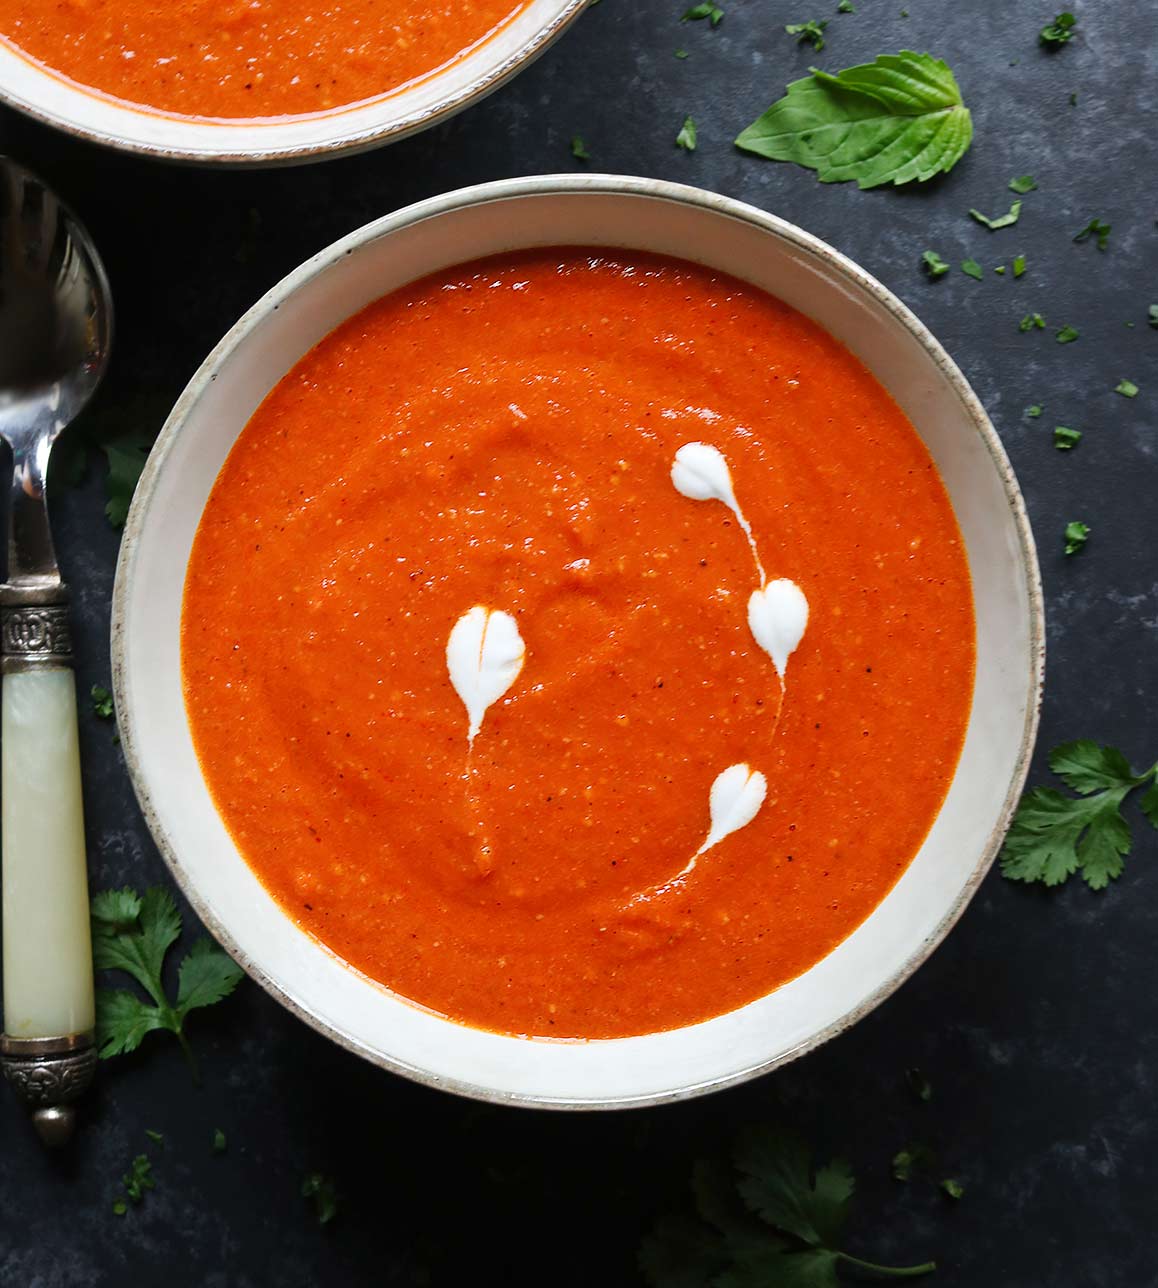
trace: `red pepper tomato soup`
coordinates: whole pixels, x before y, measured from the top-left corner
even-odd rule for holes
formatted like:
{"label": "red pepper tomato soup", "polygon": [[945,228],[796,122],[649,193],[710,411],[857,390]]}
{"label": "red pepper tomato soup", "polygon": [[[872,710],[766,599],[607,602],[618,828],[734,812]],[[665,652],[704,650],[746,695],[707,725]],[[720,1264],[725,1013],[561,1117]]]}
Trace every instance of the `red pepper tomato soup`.
{"label": "red pepper tomato soup", "polygon": [[523,0],[264,0],[0,0],[0,36],[28,56],[69,80],[123,101],[175,115],[215,119],[248,119],[316,114],[388,94],[445,68],[504,27],[526,7]]}
{"label": "red pepper tomato soup", "polygon": [[559,248],[480,261],[421,280],[379,300],[324,338],[271,392],[240,435],[209,497],[192,550],[185,590],[181,653],[188,714],[204,776],[240,852],[289,917],[356,969],[409,1000],[471,1026],[522,1035],[601,1039],[671,1029],[736,1009],[809,969],[868,917],[916,854],[944,798],[960,753],[973,690],[974,624],[967,559],[946,491],[918,434],[875,378],[833,337],[776,298],[702,267],[634,252]]}

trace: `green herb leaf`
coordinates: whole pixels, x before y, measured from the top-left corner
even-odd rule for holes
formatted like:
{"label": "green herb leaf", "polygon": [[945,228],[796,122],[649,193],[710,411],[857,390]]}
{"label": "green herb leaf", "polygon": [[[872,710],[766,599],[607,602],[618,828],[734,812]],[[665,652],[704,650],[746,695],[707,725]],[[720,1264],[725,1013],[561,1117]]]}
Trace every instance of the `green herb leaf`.
{"label": "green herb leaf", "polygon": [[1022,318],[1018,325],[1021,332],[1027,332],[1033,329],[1044,329],[1046,324],[1044,317],[1039,313],[1036,312],[1028,314]]}
{"label": "green herb leaf", "polygon": [[[155,1189],[155,1183],[151,1170],[151,1163],[147,1156],[142,1154],[135,1157],[131,1163],[129,1172],[121,1178],[125,1197],[135,1205],[139,1205],[146,1191]],[[117,1203],[114,1204],[114,1212],[123,1216],[125,1208],[124,1199],[118,1201],[120,1210]]]}
{"label": "green herb leaf", "polygon": [[1058,425],[1054,430],[1054,446],[1059,450],[1070,450],[1080,442],[1082,435],[1081,431]]}
{"label": "green herb leaf", "polygon": [[901,1182],[908,1182],[916,1172],[930,1166],[934,1160],[933,1152],[925,1145],[912,1145],[900,1151],[893,1157],[891,1167],[893,1178]]}
{"label": "green herb leaf", "polygon": [[588,162],[591,158],[582,138],[576,134],[571,138],[571,154],[575,159]]}
{"label": "green herb leaf", "polygon": [[1107,248],[1109,237],[1112,230],[1111,225],[1095,217],[1081,230],[1073,238],[1074,243],[1082,243],[1094,236],[1099,250],[1104,252]]}
{"label": "green herb leaf", "polygon": [[227,1141],[226,1136],[222,1129],[216,1128],[214,1132],[212,1146],[212,1152],[216,1154],[221,1154],[227,1151]]}
{"label": "green herb leaf", "polygon": [[1032,418],[1039,418],[1043,413],[1044,408],[1040,405],[1032,405],[1026,408],[1025,413],[1026,416]]}
{"label": "green herb leaf", "polygon": [[991,230],[996,230],[1013,225],[1018,221],[1023,203],[1019,200],[1012,203],[1010,210],[1007,214],[994,218],[988,217],[976,209],[970,208],[969,213],[971,217]]}
{"label": "green herb leaf", "polygon": [[837,12],[843,14],[856,14],[856,9],[850,0],[839,0],[837,8]]}
{"label": "green herb leaf", "polygon": [[682,16],[681,21],[700,20],[707,19],[713,27],[718,26],[724,16],[724,10],[713,3],[697,3],[686,11]]}
{"label": "green herb leaf", "polygon": [[920,1068],[912,1067],[905,1071],[906,1082],[913,1095],[922,1102],[927,1103],[932,1099],[932,1087],[929,1081]]}
{"label": "green herb leaf", "polygon": [[163,889],[151,888],[141,897],[129,889],[97,893],[92,902],[93,963],[98,970],[122,970],[131,976],[151,998],[151,1006],[127,990],[98,990],[96,1023],[98,1050],[104,1059],[134,1050],[148,1033],[163,1028],[173,1032],[195,1071],[183,1025],[190,1011],[219,1001],[233,991],[244,972],[211,940],[201,939],[178,966],[178,999],[170,1003],[161,976],[166,955],[181,934],[181,920],[172,897]]}
{"label": "green herb leaf", "polygon": [[675,140],[677,146],[688,151],[694,151],[697,143],[697,130],[693,117],[687,116]]}
{"label": "green herb leaf", "polygon": [[1039,41],[1048,48],[1056,49],[1067,43],[1073,38],[1077,20],[1072,12],[1062,12],[1057,15],[1053,21],[1042,28],[1039,34]]}
{"label": "green herb leaf", "polygon": [[337,1214],[340,1198],[335,1183],[331,1178],[320,1173],[312,1173],[303,1180],[301,1187],[301,1196],[313,1199],[318,1222],[322,1226],[329,1224]]}
{"label": "green herb leaf", "polygon": [[1139,392],[1139,386],[1130,380],[1123,378],[1115,388],[1114,392],[1128,398],[1135,398]]}
{"label": "green herb leaf", "polygon": [[964,1187],[961,1182],[953,1178],[945,1178],[940,1183],[940,1187],[945,1194],[950,1198],[954,1200],[960,1200],[963,1196],[964,1192]]}
{"label": "green herb leaf", "polygon": [[676,50],[674,56],[678,59],[682,60],[689,57],[688,51],[682,48]]}
{"label": "green herb leaf", "polygon": [[1147,819],[1158,830],[1158,777],[1156,777],[1150,788],[1141,798],[1140,805]]}
{"label": "green herb leaf", "polygon": [[1055,338],[1058,343],[1070,343],[1079,338],[1080,333],[1077,329],[1066,323],[1056,334]]}
{"label": "green herb leaf", "polygon": [[1013,258],[1012,264],[1014,277],[1018,278],[1024,274],[1027,266],[1026,257],[1023,255],[1019,255]]}
{"label": "green herb leaf", "polygon": [[737,147],[774,160],[793,162],[816,171],[821,182],[856,181],[861,189],[926,180],[953,167],[972,140],[972,121],[953,75],[945,63],[926,54],[904,51],[896,55],[881,55],[874,63],[855,66],[833,75],[813,68],[811,77],[790,83],[784,96],[736,138]]}
{"label": "green herb leaf", "polygon": [[145,1134],[149,1139],[159,1146],[163,1146],[164,1141],[164,1137],[162,1133],[158,1131],[150,1129],[146,1129]]}
{"label": "green herb leaf", "polygon": [[145,435],[131,435],[101,443],[108,465],[108,473],[106,482],[107,500],[105,512],[109,522],[113,527],[119,529],[125,524],[135,489],[144,468],[152,440]]}
{"label": "green herb leaf", "polygon": [[1011,180],[1008,186],[1010,190],[1020,195],[1023,195],[1038,188],[1035,179],[1030,175],[1022,175]]}
{"label": "green herb leaf", "polygon": [[1158,304],[1150,304],[1148,311],[1148,322],[1151,327],[1158,328]]}
{"label": "green herb leaf", "polygon": [[1086,544],[1090,530],[1088,526],[1082,521],[1072,521],[1067,524],[1064,535],[1065,541],[1065,554],[1070,557],[1082,550]]}
{"label": "green herb leaf", "polygon": [[939,278],[950,271],[950,265],[944,261],[935,251],[928,250],[922,253],[922,261],[928,276],[932,279]]}
{"label": "green herb leaf", "polygon": [[810,20],[805,22],[785,25],[786,34],[796,36],[798,43],[810,42],[815,51],[820,52],[825,46],[824,32],[827,26],[827,20]]}
{"label": "green herb leaf", "polygon": [[107,720],[112,718],[114,714],[114,706],[112,696],[108,689],[98,685],[93,685],[90,691],[94,713],[98,718]]}
{"label": "green herb leaf", "polygon": [[769,1127],[752,1131],[739,1140],[733,1154],[734,1165],[741,1176],[737,1188],[748,1207],[767,1223],[815,1247],[835,1242],[839,1237],[847,1215],[847,1207],[855,1187],[850,1166],[843,1160],[837,1160],[817,1172],[813,1180],[811,1153],[806,1144],[793,1134]]}
{"label": "green herb leaf", "polygon": [[962,272],[978,281],[983,280],[983,270],[980,264],[974,259],[967,259],[961,262],[961,268]]}

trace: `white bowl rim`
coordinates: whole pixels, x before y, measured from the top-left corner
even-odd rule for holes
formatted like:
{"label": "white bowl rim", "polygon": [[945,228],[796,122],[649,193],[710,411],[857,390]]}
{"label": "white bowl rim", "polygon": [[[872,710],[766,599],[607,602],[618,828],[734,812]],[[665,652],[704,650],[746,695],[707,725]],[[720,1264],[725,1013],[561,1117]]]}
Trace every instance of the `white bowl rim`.
{"label": "white bowl rim", "polygon": [[[512,53],[436,103],[391,117],[388,108],[398,91],[359,104],[345,105],[315,116],[340,122],[354,113],[372,114],[376,107],[385,114],[379,122],[346,133],[336,127],[333,137],[324,141],[287,147],[277,145],[241,150],[161,144],[96,127],[82,117],[57,110],[38,97],[18,93],[0,76],[0,101],[29,118],[77,138],[134,155],[193,165],[250,167],[281,166],[340,157],[367,151],[433,127],[486,98],[536,59],[588,8],[591,0],[560,0],[561,7],[551,20],[539,28]],[[112,97],[73,81],[27,55],[11,41],[3,42],[33,72],[36,80],[64,86],[69,93],[113,103],[128,115],[172,122],[175,134],[192,135],[243,122],[176,116]],[[275,140],[280,125],[292,126],[304,117],[272,118],[263,126]],[[417,84],[436,83],[450,68],[433,72]]]}
{"label": "white bowl rim", "polygon": [[[635,1108],[680,1101],[749,1081],[806,1054],[846,1030],[891,996],[939,946],[963,913],[996,858],[1025,785],[1038,729],[1044,680],[1045,612],[1037,553],[1025,504],[1008,456],[981,403],[956,364],[916,315],[878,280],[813,234],[747,203],[687,185],[634,176],[556,174],[488,182],[463,188],[416,203],[366,224],[311,257],[277,283],[230,328],[194,374],[162,427],[137,487],[125,527],[115,575],[111,625],[112,677],[123,755],[147,826],[178,886],[204,925],[258,984],[297,1017],[338,1044],[378,1066],[427,1086],[494,1104],[567,1110]],[[177,852],[154,809],[136,746],[135,717],[126,681],[124,645],[129,591],[149,499],[186,416],[229,354],[300,288],[354,248],[430,218],[467,207],[515,197],[586,193],[658,198],[725,215],[749,223],[840,270],[853,285],[874,297],[911,333],[950,383],[991,456],[1015,525],[1028,606],[1029,695],[1017,757],[1002,808],[973,869],[936,927],[895,971],[856,1006],[791,1049],[723,1077],[640,1096],[576,1099],[507,1092],[443,1075],[436,1076],[356,1040],[284,992],[277,981],[235,943],[184,872]]]}

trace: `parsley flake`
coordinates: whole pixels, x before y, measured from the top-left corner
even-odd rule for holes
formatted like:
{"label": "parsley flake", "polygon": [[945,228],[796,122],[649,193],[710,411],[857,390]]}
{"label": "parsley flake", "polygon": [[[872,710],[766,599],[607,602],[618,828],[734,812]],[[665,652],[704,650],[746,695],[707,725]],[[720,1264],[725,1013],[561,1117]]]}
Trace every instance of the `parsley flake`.
{"label": "parsley flake", "polygon": [[843,14],[854,14],[857,12],[851,0],[839,0],[837,8],[837,12]]}
{"label": "parsley flake", "polygon": [[136,1206],[142,1202],[146,1191],[155,1190],[155,1184],[150,1160],[142,1153],[133,1159],[128,1172],[122,1176],[123,1193],[113,1204],[114,1215],[124,1216],[127,1211],[127,1201]]}
{"label": "parsley flake", "polygon": [[1043,316],[1040,313],[1034,312],[1024,316],[1018,324],[1018,328],[1022,333],[1027,332],[1033,329],[1044,329],[1046,324]]}
{"label": "parsley flake", "polygon": [[212,1152],[215,1154],[221,1154],[227,1151],[227,1141],[226,1136],[222,1129],[216,1128],[214,1132],[212,1144]]}
{"label": "parsley flake", "polygon": [[965,1192],[964,1187],[960,1181],[954,1178],[945,1178],[940,1183],[940,1188],[948,1197],[956,1201],[961,1199]]}
{"label": "parsley flake", "polygon": [[329,1224],[337,1214],[340,1200],[340,1196],[333,1179],[320,1173],[312,1173],[303,1180],[300,1191],[303,1198],[313,1198],[318,1223],[323,1226]]}
{"label": "parsley flake", "polygon": [[176,1001],[169,1001],[162,980],[163,961],[181,933],[181,919],[171,895],[159,888],[149,888],[142,897],[129,888],[100,892],[93,898],[91,908],[94,964],[97,970],[120,970],[130,975],[151,998],[151,1006],[132,991],[99,989],[96,994],[96,1038],[100,1056],[105,1059],[135,1050],[150,1031],[166,1029],[175,1035],[196,1077],[196,1065],[183,1027],[191,1010],[212,1005],[232,993],[243,976],[241,968],[207,936],[195,942],[178,967]]}
{"label": "parsley flake", "polygon": [[674,55],[674,57],[681,60],[689,58],[689,54],[687,50],[681,48],[676,50]]}
{"label": "parsley flake", "polygon": [[1096,217],[1091,219],[1087,225],[1074,236],[1073,240],[1076,244],[1084,242],[1092,236],[1096,238],[1098,249],[1103,252],[1107,249],[1109,237],[1112,230],[1110,225]]}
{"label": "parsley flake", "polygon": [[1082,437],[1081,431],[1063,426],[1056,426],[1054,430],[1054,446],[1059,450],[1067,451],[1075,447],[1080,441]]}
{"label": "parsley flake", "polygon": [[1007,214],[994,218],[988,217],[976,209],[970,208],[969,213],[972,218],[991,230],[996,230],[1013,225],[1018,222],[1023,203],[1019,200],[1013,202]]}
{"label": "parsley flake", "polygon": [[1023,797],[1001,854],[1002,872],[1010,879],[1056,886],[1078,871],[1091,889],[1100,890],[1119,876],[1132,843],[1130,827],[1119,808],[1135,788],[1149,786],[1140,801],[1144,816],[1158,829],[1158,764],[1137,775],[1119,750],[1087,740],[1080,740],[1055,747],[1049,755],[1050,768],[1078,797],[1074,798],[1051,788],[1034,788]]}
{"label": "parsley flake", "polygon": [[145,1135],[158,1146],[163,1146],[164,1141],[164,1137],[161,1132],[151,1129],[146,1129]]}
{"label": "parsley flake", "polygon": [[787,34],[795,36],[798,43],[810,43],[816,52],[822,51],[825,46],[824,32],[827,26],[827,20],[810,20],[805,22],[785,25],[785,30]]}
{"label": "parsley flake", "polygon": [[1152,327],[1158,329],[1158,304],[1150,304],[1148,311],[1148,324]]}
{"label": "parsley flake", "polygon": [[893,1178],[901,1182],[908,1182],[917,1170],[921,1170],[932,1164],[934,1157],[931,1150],[926,1145],[912,1145],[894,1155],[891,1166]]}
{"label": "parsley flake", "polygon": [[686,11],[681,17],[681,21],[691,21],[707,19],[712,27],[718,26],[725,15],[722,8],[713,3],[697,3]]}
{"label": "parsley flake", "polygon": [[1043,413],[1043,407],[1040,405],[1029,405],[1025,411],[1025,415],[1030,418],[1039,418]]}
{"label": "parsley flake", "polygon": [[1030,175],[1023,175],[1014,178],[1010,181],[1008,186],[1010,190],[1017,194],[1023,195],[1038,188],[1035,179]]}
{"label": "parsley flake", "polygon": [[905,1077],[906,1083],[913,1095],[919,1100],[926,1103],[932,1099],[932,1087],[928,1079],[920,1068],[912,1067],[905,1071]]}
{"label": "parsley flake", "polygon": [[980,264],[974,259],[967,259],[961,262],[961,271],[967,275],[978,281],[983,280],[983,270]]}
{"label": "parsley flake", "polygon": [[1014,278],[1018,278],[1025,273],[1027,266],[1026,256],[1022,255],[1017,255],[1013,260],[1012,265]]}
{"label": "parsley flake", "polygon": [[572,137],[570,147],[573,158],[582,161],[589,161],[591,158],[582,137],[576,134]]}
{"label": "parsley flake", "polygon": [[813,68],[811,76],[788,84],[786,96],[775,103],[734,140],[738,148],[774,160],[792,162],[816,171],[820,182],[856,181],[861,189],[926,180],[951,169],[969,147],[974,129],[953,74],[945,63],[926,54],[904,51],[832,74]]}
{"label": "parsley flake", "polygon": [[911,1278],[934,1271],[934,1263],[902,1268],[875,1265],[838,1249],[856,1184],[849,1164],[840,1158],[817,1168],[808,1145],[793,1133],[764,1127],[741,1136],[734,1149],[731,1169],[725,1163],[702,1161],[694,1168],[691,1185],[696,1215],[663,1215],[640,1246],[639,1263],[645,1280],[654,1288],[701,1288],[709,1284],[732,1288],[760,1285],[778,1288],[839,1288],[838,1266],[882,1276]]}
{"label": "parsley flake", "polygon": [[694,120],[691,116],[687,116],[675,139],[676,146],[690,152],[696,150],[697,138],[697,129]]}
{"label": "parsley flake", "polygon": [[1073,38],[1077,20],[1074,14],[1070,12],[1062,12],[1057,15],[1053,21],[1042,28],[1039,34],[1039,41],[1048,49],[1055,50],[1068,42]]}
{"label": "parsley flake", "polygon": [[950,265],[941,259],[937,252],[928,250],[922,253],[923,266],[931,279],[939,278],[950,271]]}
{"label": "parsley flake", "polygon": [[99,685],[93,685],[90,691],[93,712],[98,718],[106,720],[114,718],[114,708],[113,697],[109,690]]}
{"label": "parsley flake", "polygon": [[1086,546],[1090,529],[1083,521],[1071,521],[1066,526],[1064,534],[1065,545],[1064,552],[1066,556],[1071,556],[1080,552]]}
{"label": "parsley flake", "polygon": [[1127,379],[1122,379],[1115,388],[1114,392],[1128,398],[1135,398],[1139,392],[1139,386],[1133,382]]}
{"label": "parsley flake", "polygon": [[1066,344],[1077,340],[1081,333],[1071,325],[1066,324],[1056,333],[1055,338],[1058,343]]}

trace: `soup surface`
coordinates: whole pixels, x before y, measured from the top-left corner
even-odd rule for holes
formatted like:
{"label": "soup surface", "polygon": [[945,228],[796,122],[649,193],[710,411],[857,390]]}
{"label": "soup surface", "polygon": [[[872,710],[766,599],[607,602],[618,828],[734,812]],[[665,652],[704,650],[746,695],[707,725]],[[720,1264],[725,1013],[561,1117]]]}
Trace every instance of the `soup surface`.
{"label": "soup surface", "polygon": [[181,643],[187,708],[201,765],[221,815],[255,874],[295,921],[360,971],[423,1006],[478,1027],[520,1034],[599,1038],[669,1029],[738,1008],[808,969],[866,919],[915,855],[943,799],[960,753],[973,688],[974,628],[967,562],[945,488],[915,431],[875,378],[831,336],[777,299],[699,266],[626,252],[555,249],[464,265],[386,296],[331,333],[274,388],[243,431],[209,496],[188,566]]}
{"label": "soup surface", "polygon": [[526,7],[525,0],[91,0],[0,0],[0,35],[35,60],[75,82],[121,100],[178,115],[207,118],[242,119],[312,114],[378,97],[433,74],[489,38]]}

